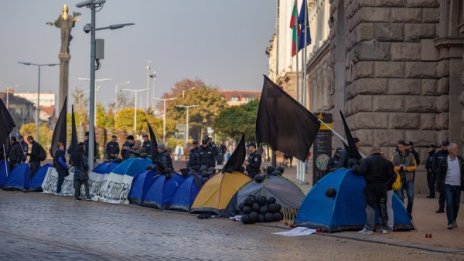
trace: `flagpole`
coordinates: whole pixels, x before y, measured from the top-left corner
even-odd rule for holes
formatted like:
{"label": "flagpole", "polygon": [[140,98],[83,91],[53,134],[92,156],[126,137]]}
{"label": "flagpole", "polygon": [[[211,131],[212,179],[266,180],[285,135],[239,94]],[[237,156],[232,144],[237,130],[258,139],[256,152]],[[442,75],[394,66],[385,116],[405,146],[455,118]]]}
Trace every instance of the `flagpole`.
{"label": "flagpole", "polygon": [[5,144],[3,144],[3,151],[4,155],[5,169],[6,177],[8,177],[9,176],[7,162],[7,155],[6,151]]}
{"label": "flagpole", "polygon": [[[306,49],[308,37],[307,34],[307,14],[308,16],[306,1],[303,1],[303,6],[301,6],[305,9],[299,11],[301,12],[304,11],[304,21],[303,30],[302,28],[303,35],[302,35],[304,40],[303,43],[302,72],[302,82],[301,101],[302,105],[306,108],[306,55]],[[301,163],[301,178],[302,182],[305,182],[306,176],[306,161],[305,161]]]}
{"label": "flagpole", "polygon": [[[332,133],[336,135],[343,143],[344,141],[344,144],[348,146],[348,143],[346,139],[344,138],[338,133],[327,124],[323,121],[320,119],[318,119],[320,123],[324,125],[327,128],[332,131]],[[365,155],[360,152],[358,152],[362,155],[361,156],[365,158]]]}

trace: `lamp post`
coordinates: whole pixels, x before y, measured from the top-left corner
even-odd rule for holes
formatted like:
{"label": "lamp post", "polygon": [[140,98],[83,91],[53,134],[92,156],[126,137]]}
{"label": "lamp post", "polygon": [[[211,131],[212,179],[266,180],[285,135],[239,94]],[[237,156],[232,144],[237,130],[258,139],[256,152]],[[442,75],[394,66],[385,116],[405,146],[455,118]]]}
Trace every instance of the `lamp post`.
{"label": "lamp post", "polygon": [[132,89],[122,89],[122,91],[127,91],[134,92],[134,100],[135,98],[134,105],[134,122],[133,126],[134,130],[134,136],[136,132],[136,128],[137,114],[137,101],[138,93],[143,91],[147,91],[150,89],[140,89],[136,90]]}
{"label": "lamp post", "polygon": [[130,81],[128,81],[120,83],[115,86],[115,113],[118,109],[118,99],[119,87],[126,85],[129,85],[130,83]]}
{"label": "lamp post", "polygon": [[36,135],[37,140],[39,137],[40,117],[40,87],[41,71],[41,67],[46,66],[52,67],[53,66],[59,65],[58,63],[40,64],[33,63],[27,62],[19,62],[17,63],[29,66],[36,66],[38,69],[38,81],[37,98],[37,102],[36,119],[37,137]]}
{"label": "lamp post", "polygon": [[12,87],[7,87],[6,90],[6,108],[9,109],[9,94],[12,89],[15,90],[13,89],[19,86],[17,84]]}
{"label": "lamp post", "polygon": [[176,105],[176,107],[183,108],[187,109],[186,110],[186,125],[185,138],[185,142],[186,146],[188,145],[189,127],[189,108],[197,107],[200,105]]}
{"label": "lamp post", "polygon": [[[95,97],[96,100],[96,93],[99,89],[99,86],[96,85],[97,82],[111,81],[111,79],[109,78],[104,78],[100,79],[95,79],[95,83],[93,84],[97,87],[94,88],[94,92],[93,96]],[[79,77],[78,80],[85,81],[91,82],[89,78]],[[96,125],[96,113],[94,113],[94,122]],[[96,103],[94,103],[94,111],[96,111]],[[90,93],[90,89],[88,89],[89,93],[89,97],[91,96]]]}
{"label": "lamp post", "polygon": [[166,102],[169,101],[175,100],[177,98],[154,98],[155,100],[159,100],[163,101],[163,133],[163,143],[165,143],[166,129]]}
{"label": "lamp post", "polygon": [[[95,32],[98,30],[110,29],[111,30],[118,29],[126,26],[133,25],[133,23],[120,24],[112,25],[106,27],[100,28],[96,28],[96,9],[99,8],[98,11],[101,11],[106,0],[86,0],[75,5],[79,8],[86,7],[90,8],[91,12],[91,23],[84,26],[84,32],[91,33],[90,42],[91,51],[90,52],[90,88],[89,121],[89,137],[95,137],[95,123],[94,119],[95,115],[95,85],[96,53],[96,36]],[[91,138],[89,141],[89,151],[88,155],[89,165],[89,169],[93,170],[94,164],[94,155],[95,139]]]}

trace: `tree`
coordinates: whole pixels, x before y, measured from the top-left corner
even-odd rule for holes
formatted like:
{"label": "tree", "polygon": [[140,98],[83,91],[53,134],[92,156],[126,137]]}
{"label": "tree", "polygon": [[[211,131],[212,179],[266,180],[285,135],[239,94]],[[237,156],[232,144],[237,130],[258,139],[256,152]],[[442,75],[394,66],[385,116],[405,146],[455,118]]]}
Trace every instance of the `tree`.
{"label": "tree", "polygon": [[213,126],[216,132],[220,133],[219,134],[227,136],[236,140],[240,139],[242,133],[246,133],[245,134],[246,139],[251,141],[256,140],[255,131],[257,112],[259,105],[259,100],[253,100],[246,104],[239,106],[230,107],[223,110],[215,120]]}
{"label": "tree", "polygon": [[[197,78],[193,80],[191,79],[184,79],[175,83],[171,88],[171,91],[163,94],[163,98],[167,98],[180,97],[184,95],[189,90],[206,86],[206,84],[200,79]],[[164,108],[163,107],[163,101],[159,101],[157,105],[157,107],[161,112]]]}
{"label": "tree", "polygon": [[35,123],[26,123],[28,124],[23,124],[20,130],[21,136],[22,134],[25,138],[28,136],[33,136],[38,142],[40,144],[45,148],[47,148],[46,150],[47,152],[49,147],[50,147],[52,135],[52,130],[50,130],[46,124],[41,124],[39,130],[39,135],[38,140],[36,136],[37,132],[37,129]]}
{"label": "tree", "polygon": [[113,129],[114,127],[115,122],[114,117],[105,111],[103,104],[99,103],[97,103],[96,116],[96,124],[97,128]]}
{"label": "tree", "polygon": [[[148,133],[147,121],[153,128],[158,140],[162,137],[163,127],[162,119],[156,118],[151,114],[147,114],[144,110],[138,109],[137,112],[137,129],[136,134],[144,133]],[[124,108],[119,111],[116,115],[115,120],[115,129],[125,131],[129,133],[133,133],[134,112],[134,108]],[[166,129],[167,135],[172,135],[175,131],[175,126],[176,124],[174,120],[168,119],[166,123]]]}
{"label": "tree", "polygon": [[226,106],[226,103],[222,95],[218,89],[205,86],[197,87],[177,96],[175,100],[169,103],[167,109],[167,116],[181,122],[185,122],[186,113],[184,108],[177,107],[177,105],[198,105],[198,107],[190,108],[189,111],[189,118],[192,136],[197,136],[199,138],[200,132],[204,133],[207,127],[212,126],[213,121]]}

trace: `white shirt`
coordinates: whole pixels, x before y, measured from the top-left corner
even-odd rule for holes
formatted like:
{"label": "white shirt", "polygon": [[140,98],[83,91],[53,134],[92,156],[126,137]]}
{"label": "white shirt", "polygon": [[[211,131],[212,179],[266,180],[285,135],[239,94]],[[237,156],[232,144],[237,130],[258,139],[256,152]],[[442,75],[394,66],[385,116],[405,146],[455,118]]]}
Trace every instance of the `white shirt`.
{"label": "white shirt", "polygon": [[456,156],[453,160],[449,155],[447,158],[448,166],[447,172],[445,180],[445,184],[451,185],[454,186],[460,186],[461,184],[461,172],[458,159]]}

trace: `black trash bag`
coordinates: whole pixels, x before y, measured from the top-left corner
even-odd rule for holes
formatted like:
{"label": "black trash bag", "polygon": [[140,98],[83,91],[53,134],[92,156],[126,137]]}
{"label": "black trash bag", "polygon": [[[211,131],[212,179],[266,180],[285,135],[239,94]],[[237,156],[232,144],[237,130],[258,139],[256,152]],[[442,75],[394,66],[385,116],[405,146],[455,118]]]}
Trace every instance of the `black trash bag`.
{"label": "black trash bag", "polygon": [[268,212],[268,214],[267,212],[264,216],[265,222],[273,222],[274,220],[274,216],[273,214]]}
{"label": "black trash bag", "polygon": [[266,205],[267,203],[267,198],[264,196],[260,196],[257,198],[257,202],[262,206]]}
{"label": "black trash bag", "polygon": [[242,215],[241,218],[241,222],[244,224],[250,224],[250,219],[248,215]]}
{"label": "black trash bag", "polygon": [[276,207],[276,212],[280,212],[282,208],[282,207],[279,203],[275,203]]}
{"label": "black trash bag", "polygon": [[248,214],[252,212],[252,208],[248,206],[244,206],[243,211],[241,211],[245,214]]}
{"label": "black trash bag", "polygon": [[265,179],[265,175],[261,174],[259,174],[254,177],[254,181],[257,183],[262,183]]}
{"label": "black trash bag", "polygon": [[252,210],[258,212],[259,212],[261,207],[260,204],[259,204],[256,202],[255,201],[252,205]]}
{"label": "black trash bag", "polygon": [[276,169],[276,171],[278,171],[282,174],[283,174],[285,170],[282,166],[278,166]]}
{"label": "black trash bag", "polygon": [[253,205],[254,201],[253,199],[252,201],[252,199],[248,197],[248,199],[247,197],[244,201],[244,205],[247,206],[251,207]]}
{"label": "black trash bag", "polygon": [[336,189],[332,188],[328,188],[325,193],[326,196],[330,198],[331,198],[335,197],[337,192]]}
{"label": "black trash bag", "polygon": [[267,199],[267,203],[271,204],[272,203],[276,203],[276,199],[274,197],[270,197]]}
{"label": "black trash bag", "polygon": [[272,172],[276,169],[272,166],[268,166],[266,169],[266,174],[268,175],[272,174]]}
{"label": "black trash bag", "polygon": [[274,213],[278,212],[277,209],[277,207],[275,203],[272,203],[268,205],[268,209],[270,213]]}
{"label": "black trash bag", "polygon": [[240,205],[239,203],[238,209],[241,213],[242,212],[244,207],[244,205],[242,202]]}
{"label": "black trash bag", "polygon": [[268,209],[267,205],[261,207],[259,212],[263,214],[265,214],[269,212]]}
{"label": "black trash bag", "polygon": [[258,214],[258,221],[256,222],[261,222],[259,223],[265,222],[264,215],[262,214]]}
{"label": "black trash bag", "polygon": [[248,213],[249,220],[251,224],[256,223],[258,220],[258,213],[254,211],[252,211],[249,215]]}
{"label": "black trash bag", "polygon": [[283,217],[283,215],[279,212],[275,213],[273,213],[274,221],[281,221]]}

